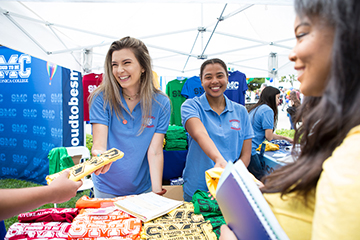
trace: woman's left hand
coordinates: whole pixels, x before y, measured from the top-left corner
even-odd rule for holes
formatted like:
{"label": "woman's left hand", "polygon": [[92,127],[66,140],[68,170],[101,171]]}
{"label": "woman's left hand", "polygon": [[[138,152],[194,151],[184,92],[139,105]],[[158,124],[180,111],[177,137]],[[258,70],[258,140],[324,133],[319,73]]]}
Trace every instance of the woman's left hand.
{"label": "woman's left hand", "polygon": [[216,161],[215,166],[214,164],[214,168],[218,167],[221,168],[225,168],[227,164],[227,161],[223,159],[221,160]]}
{"label": "woman's left hand", "polygon": [[112,163],[111,161],[110,163],[109,163],[98,169],[93,172],[97,175],[106,173],[110,168]]}
{"label": "woman's left hand", "polygon": [[229,228],[227,225],[222,225],[220,231],[220,236],[219,240],[237,240],[236,236],[235,235]]}

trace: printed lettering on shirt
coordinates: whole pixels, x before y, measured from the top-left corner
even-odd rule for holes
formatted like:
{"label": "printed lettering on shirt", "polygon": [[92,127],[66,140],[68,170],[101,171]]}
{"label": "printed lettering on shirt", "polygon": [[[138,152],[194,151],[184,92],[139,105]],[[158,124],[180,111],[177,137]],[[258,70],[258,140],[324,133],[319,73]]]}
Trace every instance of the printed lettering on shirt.
{"label": "printed lettering on shirt", "polygon": [[181,96],[181,91],[179,90],[175,90],[173,91],[172,92],[172,96],[175,97],[181,97],[182,95]]}
{"label": "printed lettering on shirt", "polygon": [[204,89],[201,87],[197,88],[194,88],[194,93],[197,97],[198,96],[204,93]]}
{"label": "printed lettering on shirt", "polygon": [[149,116],[147,120],[145,122],[147,128],[153,128],[154,126],[153,122],[155,118],[154,116]]}
{"label": "printed lettering on shirt", "polygon": [[231,123],[231,129],[237,130],[241,130],[240,125],[240,121],[236,119],[233,119],[228,121]]}

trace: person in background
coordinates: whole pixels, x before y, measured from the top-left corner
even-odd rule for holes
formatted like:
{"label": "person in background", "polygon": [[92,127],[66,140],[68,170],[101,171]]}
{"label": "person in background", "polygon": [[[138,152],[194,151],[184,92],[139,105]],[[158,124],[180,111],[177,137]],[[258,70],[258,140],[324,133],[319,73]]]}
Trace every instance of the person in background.
{"label": "person in background", "polygon": [[261,93],[268,85],[266,83],[262,83],[260,89],[260,95]]}
{"label": "person in background", "polygon": [[293,141],[290,138],[275,134],[274,131],[276,127],[278,118],[278,106],[280,99],[280,90],[270,86],[265,87],[261,93],[259,101],[252,107],[249,110],[250,121],[252,125],[254,132],[255,136],[252,140],[251,160],[248,169],[256,178],[260,180],[264,176],[266,175],[266,171],[264,168],[265,164],[261,162],[260,158],[257,153],[256,150],[263,141],[266,140],[270,141],[274,139],[281,140],[285,140],[291,142]]}
{"label": "person in background", "polygon": [[0,221],[14,216],[15,215],[34,209],[48,203],[61,203],[67,201],[76,196],[77,191],[82,185],[82,181],[75,182],[69,179],[68,180],[69,170],[65,170],[60,176],[50,183],[50,185],[44,186],[34,187],[15,189],[0,189]]}
{"label": "person in background", "polygon": [[288,116],[290,121],[291,127],[290,129],[294,129],[294,124],[296,116],[297,109],[300,107],[301,103],[299,98],[300,96],[299,92],[295,91],[291,91],[290,93],[289,100],[289,107],[287,108]]}
{"label": "person in background", "polygon": [[159,194],[163,194],[162,184],[163,162],[163,140],[169,124],[170,114],[170,105],[169,98],[159,90],[154,87],[151,60],[148,50],[143,42],[134,38],[126,37],[112,43],[106,56],[103,79],[102,83],[90,96],[90,123],[92,124],[93,138],[92,154],[96,156],[112,148],[116,148],[124,152],[124,157],[103,168],[111,168],[104,174],[99,175],[93,174],[94,189],[95,197],[100,198],[111,198],[119,196],[138,194],[152,191]]}
{"label": "person in background", "polygon": [[[360,50],[358,46],[360,41],[360,2],[356,0],[295,0],[296,18],[294,28],[297,41],[288,58],[295,63],[295,68],[298,72],[298,79],[301,83],[301,91],[305,97],[304,103],[306,114],[300,111],[303,122],[299,129],[295,131],[295,143],[300,143],[301,150],[296,161],[276,170],[265,179],[265,185],[262,189],[265,198],[268,202],[280,224],[290,239],[314,239],[318,240],[353,239],[359,239],[360,213],[360,157],[360,67]],[[231,234],[228,228],[222,227],[223,239],[232,239],[225,234]]]}
{"label": "person in background", "polygon": [[221,60],[216,58],[205,61],[202,65],[200,71],[200,78],[205,94],[185,101],[181,108],[182,123],[189,134],[189,142],[185,168],[183,173],[184,183],[183,188],[185,201],[191,201],[192,197],[196,190],[208,191],[205,179],[205,171],[211,168],[216,167],[224,168],[228,161],[242,160],[246,166],[249,164],[251,153],[251,139],[254,135],[249,119],[249,117],[245,107],[228,99],[224,94],[227,87],[228,79],[228,74],[226,64]]}

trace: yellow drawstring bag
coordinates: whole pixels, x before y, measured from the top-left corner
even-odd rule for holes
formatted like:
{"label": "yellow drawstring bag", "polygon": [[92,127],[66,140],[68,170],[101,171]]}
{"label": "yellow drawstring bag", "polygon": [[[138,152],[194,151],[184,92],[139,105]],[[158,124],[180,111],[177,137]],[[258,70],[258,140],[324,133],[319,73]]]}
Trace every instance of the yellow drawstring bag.
{"label": "yellow drawstring bag", "polygon": [[[276,144],[269,142],[265,142],[267,143],[263,142],[266,144],[265,151],[274,151],[279,150],[279,146],[280,145]],[[256,151],[260,151],[261,149],[262,144],[260,144],[258,148],[257,147]]]}

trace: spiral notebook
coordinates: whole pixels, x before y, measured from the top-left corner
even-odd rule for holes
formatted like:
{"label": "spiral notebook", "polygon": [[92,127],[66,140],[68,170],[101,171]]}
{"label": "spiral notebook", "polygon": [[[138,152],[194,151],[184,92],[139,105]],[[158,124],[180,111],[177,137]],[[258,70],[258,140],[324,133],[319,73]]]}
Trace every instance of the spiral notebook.
{"label": "spiral notebook", "polygon": [[216,192],[216,198],[224,218],[230,229],[234,232],[238,239],[245,240],[269,240],[287,240],[289,239],[281,227],[258,187],[251,177],[251,176],[242,161],[238,161],[234,164],[231,162],[228,163],[219,181]]}

